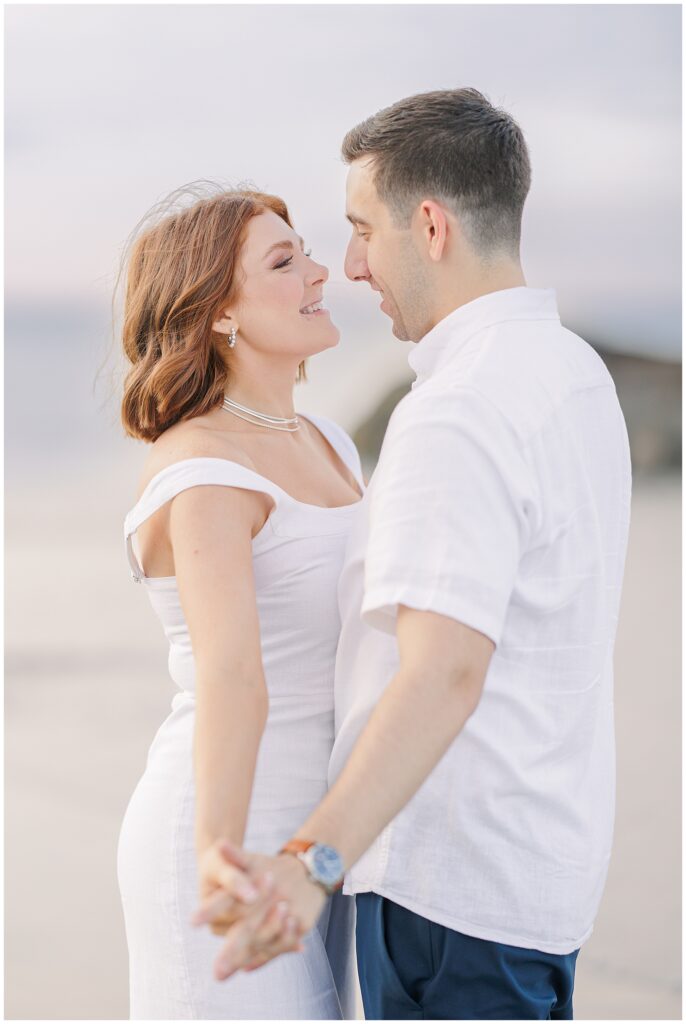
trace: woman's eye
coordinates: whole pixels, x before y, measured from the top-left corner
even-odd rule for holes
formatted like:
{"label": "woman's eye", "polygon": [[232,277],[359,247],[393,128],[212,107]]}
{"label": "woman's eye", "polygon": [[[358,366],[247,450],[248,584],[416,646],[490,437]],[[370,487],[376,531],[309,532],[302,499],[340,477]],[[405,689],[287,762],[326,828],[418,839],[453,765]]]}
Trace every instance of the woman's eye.
{"label": "woman's eye", "polygon": [[[293,256],[292,256],[275,265],[274,269],[279,269],[287,266],[293,261]],[[310,248],[306,250],[303,250],[303,256],[310,257],[312,253],[312,249]]]}

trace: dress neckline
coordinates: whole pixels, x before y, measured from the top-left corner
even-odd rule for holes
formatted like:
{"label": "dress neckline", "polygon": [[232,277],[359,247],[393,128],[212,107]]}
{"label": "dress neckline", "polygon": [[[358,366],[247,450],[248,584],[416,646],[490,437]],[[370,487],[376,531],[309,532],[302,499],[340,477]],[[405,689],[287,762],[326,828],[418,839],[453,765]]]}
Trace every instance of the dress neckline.
{"label": "dress neckline", "polygon": [[255,478],[265,482],[285,499],[304,508],[313,509],[325,512],[345,512],[354,508],[363,500],[366,489],[363,479],[357,475],[334,443],[312,416],[298,412],[298,416],[308,420],[319,431],[341,461],[351,472],[361,490],[361,495],[354,501],[340,506],[322,506],[304,502],[294,497],[273,481],[251,469],[243,464],[229,459],[213,456],[196,456],[174,462],[164,468],[153,475],[129,513],[131,516],[152,490],[159,479],[172,470],[187,463],[204,462],[220,462],[235,466]]}

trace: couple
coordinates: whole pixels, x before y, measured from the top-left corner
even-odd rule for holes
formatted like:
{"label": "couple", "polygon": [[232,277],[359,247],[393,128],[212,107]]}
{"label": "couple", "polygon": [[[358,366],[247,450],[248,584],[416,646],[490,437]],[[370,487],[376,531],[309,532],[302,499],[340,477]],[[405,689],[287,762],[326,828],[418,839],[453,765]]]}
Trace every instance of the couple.
{"label": "couple", "polygon": [[576,956],[591,931],[607,872],[613,824],[614,775],[612,661],[629,520],[630,466],[625,427],[612,381],[594,350],[560,324],[554,293],[527,288],[519,260],[520,218],[531,180],[527,148],[517,123],[472,88],[413,95],[350,130],[343,143],[351,237],[345,259],[346,275],[380,293],[396,339],[410,342],[414,387],[395,409],[368,489],[351,438],[328,418],[295,412],[292,391],[307,358],[338,344],[339,334],[324,306],[327,270],[306,252],[281,199],[252,191],[224,192],[167,215],[138,238],[129,260],[123,337],[129,368],[122,415],[128,433],[151,443],[138,501],[125,520],[131,573],[145,587],[169,641],[169,668],[178,690],[122,824],[118,864],[130,957],[132,1017],[148,1019],[340,1019],[354,1016],[354,932],[365,1015],[377,1019],[570,1019]]}

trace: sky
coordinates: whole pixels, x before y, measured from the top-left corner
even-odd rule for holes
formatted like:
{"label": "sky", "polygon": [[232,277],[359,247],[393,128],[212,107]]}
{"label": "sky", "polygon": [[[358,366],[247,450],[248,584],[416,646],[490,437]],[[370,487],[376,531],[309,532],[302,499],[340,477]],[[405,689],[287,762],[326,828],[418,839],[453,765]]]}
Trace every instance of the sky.
{"label": "sky", "polygon": [[680,350],[681,255],[680,12],[679,5],[354,5],[160,5],[6,6],[6,304],[23,312],[104,303],[109,299],[119,257],[128,234],[151,205],[184,182],[206,178],[229,186],[248,181],[286,198],[297,229],[331,273],[329,292],[348,331],[388,331],[370,297],[343,277],[342,260],[350,229],[344,217],[345,170],[338,151],[347,128],[406,95],[438,88],[473,85],[519,120],[531,149],[533,183],[524,218],[523,262],[529,284],[556,288],[564,321],[592,341],[618,349],[677,358]]}

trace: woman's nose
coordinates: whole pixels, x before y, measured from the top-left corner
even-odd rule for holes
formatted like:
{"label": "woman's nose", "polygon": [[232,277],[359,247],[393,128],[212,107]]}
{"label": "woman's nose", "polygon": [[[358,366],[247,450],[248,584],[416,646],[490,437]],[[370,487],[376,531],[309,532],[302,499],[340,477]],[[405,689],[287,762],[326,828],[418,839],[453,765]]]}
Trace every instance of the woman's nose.
{"label": "woman's nose", "polygon": [[312,261],[313,263],[312,271],[310,277],[311,283],[325,283],[329,277],[329,270],[325,265]]}

